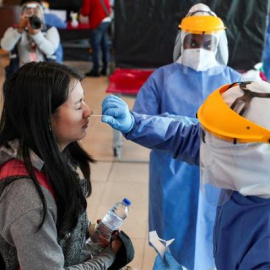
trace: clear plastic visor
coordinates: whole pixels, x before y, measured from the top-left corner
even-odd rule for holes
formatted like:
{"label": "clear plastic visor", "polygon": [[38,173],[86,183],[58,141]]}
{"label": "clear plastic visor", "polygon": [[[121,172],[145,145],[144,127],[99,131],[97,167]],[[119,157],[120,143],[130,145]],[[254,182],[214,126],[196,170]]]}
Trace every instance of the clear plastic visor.
{"label": "clear plastic visor", "polygon": [[202,49],[214,52],[216,52],[218,42],[216,37],[212,35],[207,34],[203,35],[197,34],[187,34],[184,39],[183,44],[183,48],[184,50],[189,49]]}

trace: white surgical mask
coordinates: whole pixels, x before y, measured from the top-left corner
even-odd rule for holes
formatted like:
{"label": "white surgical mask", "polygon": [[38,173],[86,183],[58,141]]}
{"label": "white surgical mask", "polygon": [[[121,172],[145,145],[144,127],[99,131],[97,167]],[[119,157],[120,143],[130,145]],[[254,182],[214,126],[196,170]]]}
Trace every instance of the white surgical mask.
{"label": "white surgical mask", "polygon": [[183,65],[191,68],[197,71],[204,71],[216,66],[218,66],[218,64],[215,58],[215,52],[209,50],[201,49],[185,49],[177,62],[182,64]]}

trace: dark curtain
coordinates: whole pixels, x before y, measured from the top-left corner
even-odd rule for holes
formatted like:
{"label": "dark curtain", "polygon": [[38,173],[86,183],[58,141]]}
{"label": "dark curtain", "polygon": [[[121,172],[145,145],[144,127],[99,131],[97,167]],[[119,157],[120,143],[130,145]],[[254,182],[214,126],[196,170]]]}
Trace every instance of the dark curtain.
{"label": "dark curtain", "polygon": [[227,27],[227,35],[228,39],[230,56],[228,65],[238,70],[246,70],[250,69],[257,63],[262,61],[262,54],[263,50],[269,4],[267,0],[205,0],[201,1],[183,0],[115,0],[115,33],[114,40],[116,66],[121,67],[144,68],[155,68],[172,62],[172,56],[175,38],[178,30],[178,25],[191,6],[199,2],[207,4],[224,22]]}
{"label": "dark curtain", "polygon": [[78,12],[82,5],[82,0],[48,0],[50,7],[50,9],[53,9],[64,10]]}

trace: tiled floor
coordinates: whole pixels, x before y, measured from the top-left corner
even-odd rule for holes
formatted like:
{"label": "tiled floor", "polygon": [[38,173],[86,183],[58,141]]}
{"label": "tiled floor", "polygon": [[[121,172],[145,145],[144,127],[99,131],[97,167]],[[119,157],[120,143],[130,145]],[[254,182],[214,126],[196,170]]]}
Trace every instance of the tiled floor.
{"label": "tiled floor", "polygon": [[[89,200],[88,214],[92,221],[102,217],[111,205],[125,197],[129,198],[132,202],[130,209],[130,214],[128,218],[125,222],[122,229],[131,237],[135,247],[135,259],[130,265],[136,269],[148,270],[152,269],[155,253],[148,245],[148,163],[144,162],[148,160],[149,154],[149,150],[143,148],[131,142],[124,140],[121,159],[124,160],[144,161],[142,163],[136,162],[120,162],[115,159],[113,155],[113,133],[110,127],[100,122],[100,117],[93,118],[91,127],[91,119],[87,138],[83,139],[83,146],[99,161],[93,167],[92,177],[93,189],[93,193]],[[102,99],[106,96],[105,92],[108,82],[106,77],[92,79],[86,78],[84,85],[86,99],[96,114],[100,114]],[[124,98],[129,104],[131,109],[135,98]]]}
{"label": "tiled floor", "polygon": [[[125,197],[129,198],[132,202],[130,209],[130,213],[122,228],[132,239],[135,249],[135,258],[129,265],[135,269],[140,270],[151,270],[156,254],[148,245],[148,164],[149,150],[139,146],[131,142],[124,140],[124,145],[122,151],[122,161],[118,161],[113,154],[113,133],[110,127],[100,122],[100,117],[91,117],[87,137],[81,142],[85,149],[98,161],[92,167],[92,180],[93,190],[92,194],[88,200],[88,210],[89,218],[95,222],[98,218],[102,218],[108,209],[116,202],[121,200]],[[106,95],[105,91],[108,84],[108,78],[103,77],[97,78],[86,78],[83,83],[86,101],[93,110],[95,114],[101,114],[101,102]],[[75,66],[82,72],[88,71],[90,64],[85,62],[67,62],[64,64]],[[3,66],[5,62],[4,56],[0,56],[0,69],[0,84],[2,85],[4,78]],[[130,98],[124,97],[131,109],[135,98]],[[126,160],[132,160],[135,162],[123,162]]]}

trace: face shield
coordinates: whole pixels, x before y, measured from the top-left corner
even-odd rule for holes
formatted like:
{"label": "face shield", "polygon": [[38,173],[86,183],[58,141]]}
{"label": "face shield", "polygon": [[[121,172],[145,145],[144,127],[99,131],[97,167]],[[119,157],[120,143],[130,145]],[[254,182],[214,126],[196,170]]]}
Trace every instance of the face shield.
{"label": "face shield", "polygon": [[202,194],[208,202],[214,205],[219,205],[225,203],[230,197],[233,191],[237,191],[244,196],[255,196],[263,198],[270,198],[270,121],[267,119],[270,112],[270,84],[263,82],[255,82],[251,83],[243,83],[232,88],[228,85],[224,86],[212,93],[198,111],[198,117],[202,126],[200,155],[201,185]]}
{"label": "face shield", "polygon": [[184,18],[179,26],[180,30],[176,39],[174,50],[174,60],[182,65],[193,69],[197,71],[205,71],[214,67],[223,67],[227,65],[228,57],[228,48],[225,30],[225,27],[221,19],[213,15],[201,16],[192,16],[192,14],[189,16]]}

